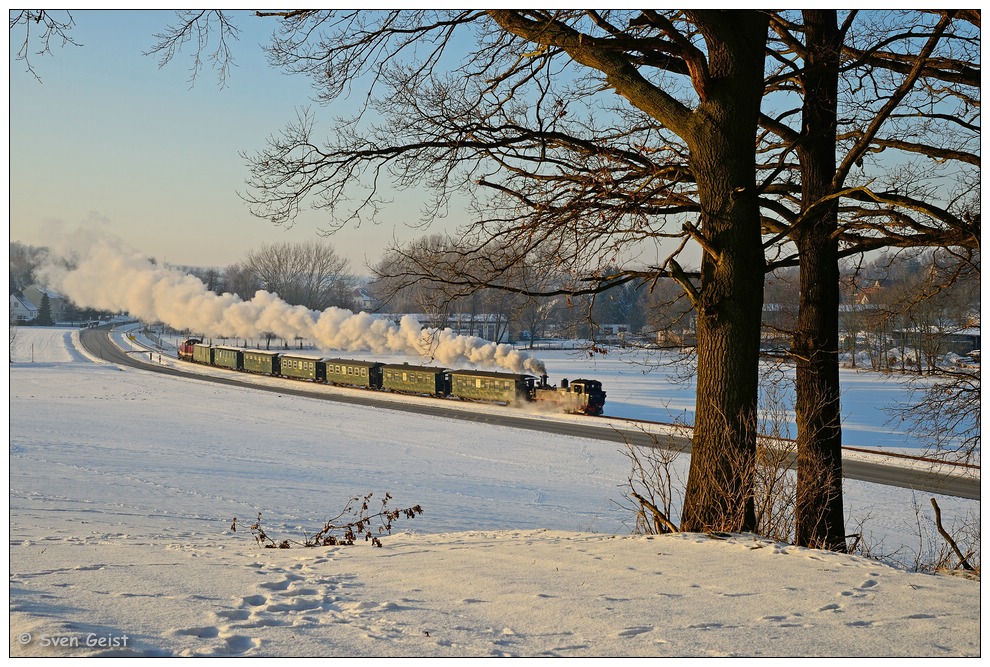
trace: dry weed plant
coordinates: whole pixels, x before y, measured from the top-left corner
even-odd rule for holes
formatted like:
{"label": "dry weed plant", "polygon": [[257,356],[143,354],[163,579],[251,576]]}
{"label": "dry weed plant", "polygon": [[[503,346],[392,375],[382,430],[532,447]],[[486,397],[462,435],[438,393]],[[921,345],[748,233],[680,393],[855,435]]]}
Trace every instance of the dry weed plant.
{"label": "dry weed plant", "polygon": [[[285,539],[278,540],[267,533],[261,524],[261,512],[250,528],[252,534],[260,546],[267,548],[289,549],[294,545],[304,547],[339,546],[350,546],[360,539],[377,547],[382,547],[381,536],[391,533],[393,522],[401,518],[412,519],[424,512],[420,505],[402,509],[389,509],[388,504],[393,497],[387,492],[377,512],[370,513],[373,492],[362,497],[358,496],[351,499],[337,516],[325,522],[323,527],[312,535],[303,534],[303,541]],[[236,532],[238,519],[234,517],[230,530]]]}
{"label": "dry weed plant", "polygon": [[634,514],[634,534],[653,535],[671,533],[679,530],[670,518],[675,508],[681,508],[685,483],[673,466],[674,462],[683,449],[677,442],[678,437],[674,435],[659,435],[648,432],[641,426],[640,431],[651,441],[648,447],[634,445],[620,432],[626,447],[624,454],[630,459],[631,469],[623,493],[624,503],[618,504]]}
{"label": "dry weed plant", "polygon": [[909,564],[915,571],[952,571],[963,570],[977,576],[980,571],[980,524],[979,517],[967,516],[947,528],[942,524],[941,509],[934,498],[929,499],[934,512],[930,515],[922,509],[922,504],[914,493],[912,499],[915,515],[918,546],[913,562]]}
{"label": "dry weed plant", "polygon": [[848,549],[851,553],[918,572],[940,572],[959,573],[969,577],[979,578],[981,570],[981,554],[980,549],[981,523],[979,511],[970,511],[947,527],[942,524],[940,508],[934,498],[929,498],[933,511],[930,515],[916,494],[912,494],[912,500],[914,533],[917,540],[916,548],[905,545],[893,550],[887,550],[883,541],[867,533],[867,526],[874,520],[872,515],[859,520],[856,531],[858,540]]}

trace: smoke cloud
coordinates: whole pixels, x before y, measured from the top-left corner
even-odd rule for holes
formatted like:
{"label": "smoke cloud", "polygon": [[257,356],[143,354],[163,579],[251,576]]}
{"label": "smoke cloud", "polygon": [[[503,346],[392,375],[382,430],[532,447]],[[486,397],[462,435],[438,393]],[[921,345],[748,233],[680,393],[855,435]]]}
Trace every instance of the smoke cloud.
{"label": "smoke cloud", "polygon": [[541,361],[506,344],[498,344],[473,336],[459,335],[450,330],[423,329],[412,316],[404,316],[398,324],[367,314],[333,307],[321,312],[286,303],[273,293],[259,290],[248,302],[233,294],[216,295],[197,278],[177,270],[153,264],[148,257],[126,246],[115,237],[78,230],[63,239],[70,251],[56,249],[42,274],[49,286],[67,297],[78,306],[127,313],[145,322],[161,322],[177,329],[185,329],[210,337],[258,338],[268,331],[285,340],[300,337],[310,340],[324,351],[395,353],[432,359],[444,367],[457,368],[462,366],[496,368],[516,373],[545,374],[545,368]]}

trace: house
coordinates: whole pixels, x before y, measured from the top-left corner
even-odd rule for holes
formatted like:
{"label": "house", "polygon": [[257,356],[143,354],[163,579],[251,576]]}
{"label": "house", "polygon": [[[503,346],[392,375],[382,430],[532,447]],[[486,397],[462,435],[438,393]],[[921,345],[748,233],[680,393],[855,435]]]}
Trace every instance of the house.
{"label": "house", "polygon": [[871,284],[867,284],[859,289],[854,296],[853,301],[854,304],[862,306],[870,305],[877,301],[884,289],[880,280],[874,280]]}
{"label": "house", "polygon": [[355,306],[359,311],[370,312],[374,309],[375,304],[373,298],[368,294],[366,290],[361,287],[357,287],[352,290],[351,296]]}
{"label": "house", "polygon": [[52,320],[56,322],[63,321],[66,310],[67,300],[61,295],[54,291],[39,285],[32,285],[23,291],[26,300],[32,304],[36,308],[40,309],[41,303],[43,296],[47,294],[50,304],[51,314]]}
{"label": "house", "polygon": [[36,319],[38,314],[38,308],[29,301],[14,294],[10,294],[10,323],[23,323],[32,321]]}
{"label": "house", "polygon": [[625,341],[630,332],[628,324],[612,323],[610,324],[593,324],[594,335],[602,341]]}

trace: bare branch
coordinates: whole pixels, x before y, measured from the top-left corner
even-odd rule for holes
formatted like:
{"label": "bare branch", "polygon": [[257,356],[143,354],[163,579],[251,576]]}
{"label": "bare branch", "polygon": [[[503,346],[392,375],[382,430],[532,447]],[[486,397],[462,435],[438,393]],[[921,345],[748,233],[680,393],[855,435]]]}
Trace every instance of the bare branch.
{"label": "bare branch", "polygon": [[190,67],[190,85],[194,85],[197,78],[204,65],[203,58],[207,59],[217,74],[219,84],[222,88],[230,74],[230,69],[233,65],[233,58],[229,42],[238,40],[239,30],[231,21],[226,13],[220,10],[181,10],[176,12],[178,23],[169,26],[161,33],[154,35],[158,42],[145,55],[158,56],[160,68],[165,66],[175,58],[186,46],[191,45],[193,63]]}
{"label": "bare branch", "polygon": [[64,48],[66,45],[81,46],[68,33],[76,25],[71,12],[63,12],[66,17],[60,18],[51,11],[45,10],[11,10],[9,21],[9,28],[12,43],[15,29],[23,29],[23,35],[16,53],[15,59],[24,62],[27,71],[41,83],[41,79],[31,60],[32,55],[44,56],[51,55],[53,42],[61,42],[60,46]]}

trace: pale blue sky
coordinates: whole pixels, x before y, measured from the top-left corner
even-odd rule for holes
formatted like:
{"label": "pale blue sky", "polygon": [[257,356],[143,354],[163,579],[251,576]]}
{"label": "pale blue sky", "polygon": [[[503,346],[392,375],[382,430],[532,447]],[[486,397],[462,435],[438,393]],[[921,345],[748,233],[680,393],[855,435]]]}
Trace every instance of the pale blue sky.
{"label": "pale blue sky", "polygon": [[[240,152],[252,153],[264,147],[265,139],[295,117],[295,108],[309,104],[311,94],[307,78],[286,76],[269,68],[259,45],[266,42],[275,24],[245,13],[237,17],[242,36],[234,45],[235,66],[225,88],[219,88],[214,70],[204,69],[190,88],[191,52],[186,52],[160,71],[156,57],[141,55],[154,45],[154,35],[174,20],[173,11],[75,11],[72,37],[83,46],[54,47],[52,56],[31,55],[31,63],[42,80],[40,84],[14,56],[20,44],[16,34],[10,46],[10,239],[34,245],[50,244],[54,222],[70,227],[91,226],[113,233],[143,252],[173,264],[222,266],[243,259],[248,251],[268,242],[315,239],[327,214],[305,210],[291,230],[252,216],[237,193],[244,191],[248,172]],[[363,274],[365,261],[377,262],[380,246],[395,235],[404,241],[425,233],[405,227],[402,215],[416,216],[416,206],[391,207],[380,224],[346,229],[329,239],[351,262],[353,271]]]}

